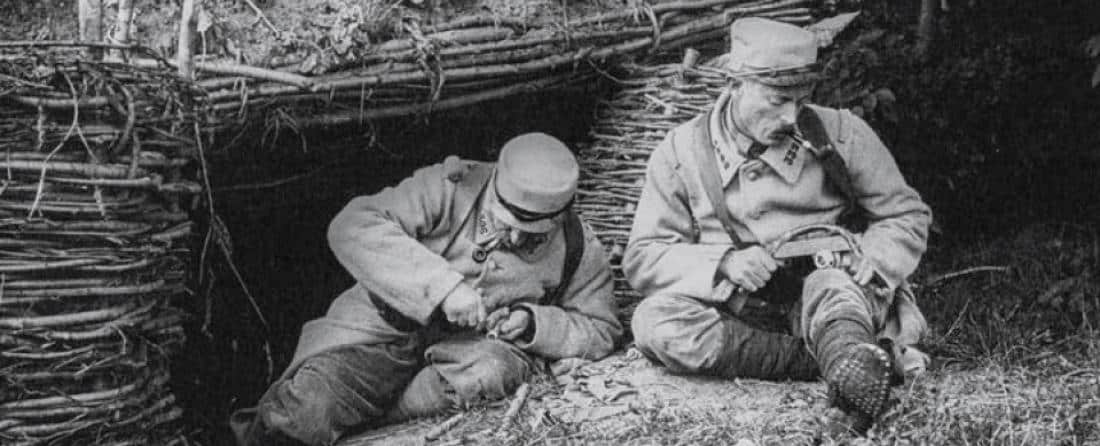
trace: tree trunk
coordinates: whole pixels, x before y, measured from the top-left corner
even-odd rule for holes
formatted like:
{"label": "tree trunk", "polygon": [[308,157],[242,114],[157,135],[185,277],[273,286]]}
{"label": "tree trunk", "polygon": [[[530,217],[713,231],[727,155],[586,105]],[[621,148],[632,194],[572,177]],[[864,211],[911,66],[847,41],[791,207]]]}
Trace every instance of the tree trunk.
{"label": "tree trunk", "polygon": [[193,80],[193,59],[192,55],[193,51],[191,41],[196,25],[196,18],[194,14],[195,0],[184,0],[182,6],[177,56],[177,64],[180,76],[188,80]]}
{"label": "tree trunk", "polygon": [[[133,16],[133,5],[132,0],[118,0],[117,6],[118,10],[114,31],[111,37],[114,43],[125,44],[129,43]],[[128,57],[128,54],[119,49],[112,49],[107,53],[111,59],[121,61]]]}
{"label": "tree trunk", "polygon": [[[78,18],[79,40],[87,42],[101,42],[103,38],[102,24],[103,22],[103,0],[78,0]],[[99,59],[103,51],[98,48],[88,48],[88,56],[93,59]]]}
{"label": "tree trunk", "polygon": [[918,40],[916,48],[916,52],[919,60],[924,61],[928,59],[931,46],[932,46],[935,39],[936,27],[936,12],[940,5],[939,0],[922,0],[917,32]]}

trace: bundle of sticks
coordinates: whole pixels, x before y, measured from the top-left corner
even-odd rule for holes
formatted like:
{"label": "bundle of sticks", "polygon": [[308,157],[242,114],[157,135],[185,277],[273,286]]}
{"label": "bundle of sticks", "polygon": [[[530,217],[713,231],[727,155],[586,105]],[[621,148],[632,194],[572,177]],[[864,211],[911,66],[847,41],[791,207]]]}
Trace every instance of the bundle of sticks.
{"label": "bundle of sticks", "polygon": [[192,225],[187,208],[202,188],[185,173],[196,157],[197,89],[178,80],[171,68],[136,68],[131,65],[80,61],[80,48],[0,46],[0,250],[0,410],[0,443],[7,445],[60,444],[164,444],[177,436],[181,413],[169,388],[169,356],[184,341],[183,314],[172,301],[185,295]]}
{"label": "bundle of sticks", "polygon": [[[681,0],[656,2],[556,23],[533,24],[485,16],[464,16],[439,25],[420,27],[414,22],[404,23],[405,35],[369,48],[369,53],[319,76],[304,76],[289,69],[279,70],[235,65],[214,61],[195,62],[199,85],[209,92],[213,110],[221,123],[239,123],[255,116],[291,118],[299,128],[357,123],[372,119],[405,116],[463,106],[520,93],[556,88],[587,81],[604,68],[640,56],[681,48],[695,43],[722,39],[734,18],[752,15],[798,24],[810,23],[821,0]],[[274,115],[269,111],[275,107],[283,111]]]}

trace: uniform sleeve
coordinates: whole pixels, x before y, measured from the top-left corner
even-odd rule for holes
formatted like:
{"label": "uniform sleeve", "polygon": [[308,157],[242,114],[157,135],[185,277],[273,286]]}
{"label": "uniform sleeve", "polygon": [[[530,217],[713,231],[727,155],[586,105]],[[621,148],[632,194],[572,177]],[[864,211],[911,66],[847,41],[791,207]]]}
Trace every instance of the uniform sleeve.
{"label": "uniform sleeve", "polygon": [[931,209],[922,200],[917,191],[907,184],[893,157],[871,127],[860,118],[848,112],[843,112],[845,120],[850,123],[848,127],[851,153],[845,154],[859,205],[866,211],[869,225],[861,237],[861,246],[891,290],[895,288],[914,272],[927,246],[928,229],[932,221]]}
{"label": "uniform sleeve", "polygon": [[518,305],[531,311],[534,324],[534,335],[529,342],[517,342],[517,347],[550,359],[577,357],[594,360],[600,359],[611,353],[621,338],[623,330],[617,315],[610,267],[605,250],[588,226],[584,225],[585,240],[584,255],[570,283],[565,290],[561,302],[556,305],[537,305],[526,303]]}
{"label": "uniform sleeve", "polygon": [[449,267],[448,263],[441,255],[430,250],[417,240],[433,232],[451,230],[439,226],[452,220],[450,216],[456,185],[446,178],[442,165],[433,165],[419,170],[396,186],[387,188],[373,195],[358,197],[349,202],[331,223],[327,234],[330,246],[338,260],[358,282],[402,314],[423,324],[428,322],[432,314],[442,301],[463,279],[462,275]]}
{"label": "uniform sleeve", "polygon": [[673,158],[672,136],[671,132],[654,152],[648,163],[646,180],[642,190],[622,263],[626,277],[634,289],[646,296],[658,293],[673,293],[703,300],[709,300],[715,286],[719,262],[725,253],[732,248],[732,244],[700,244],[695,241],[692,215],[687,190],[676,168],[678,162]]}

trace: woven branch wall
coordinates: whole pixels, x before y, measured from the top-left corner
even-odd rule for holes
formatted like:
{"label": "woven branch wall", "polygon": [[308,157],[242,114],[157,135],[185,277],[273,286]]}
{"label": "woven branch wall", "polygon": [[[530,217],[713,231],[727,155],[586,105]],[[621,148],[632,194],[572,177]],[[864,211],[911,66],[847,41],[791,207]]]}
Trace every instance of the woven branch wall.
{"label": "woven branch wall", "polygon": [[183,170],[197,156],[195,92],[166,69],[141,69],[119,64],[78,62],[79,50],[64,47],[43,51],[8,47],[0,50],[0,409],[0,443],[7,445],[62,444],[136,445],[169,443],[178,436],[181,413],[169,388],[169,356],[184,342],[183,313],[173,307],[173,299],[185,294],[185,281],[192,258],[189,248],[192,223],[182,204],[202,189],[184,177]]}

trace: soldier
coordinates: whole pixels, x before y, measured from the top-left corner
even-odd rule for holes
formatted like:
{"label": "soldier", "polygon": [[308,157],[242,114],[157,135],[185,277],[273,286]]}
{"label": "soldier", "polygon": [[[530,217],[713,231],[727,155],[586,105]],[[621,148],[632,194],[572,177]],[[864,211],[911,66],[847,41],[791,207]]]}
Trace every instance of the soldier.
{"label": "soldier", "polygon": [[507,397],[530,375],[534,358],[602,358],[611,352],[623,333],[614,306],[609,264],[601,244],[571,210],[580,170],[574,156],[562,142],[545,134],[531,132],[506,142],[495,164],[448,158],[444,163],[421,169],[398,185],[351,201],[333,220],[327,235],[336,257],[358,282],[334,301],[325,317],[306,323],[290,368],[267,390],[255,410],[238,412],[232,420],[240,442],[247,445],[331,444],[353,428],[439,413],[451,408]]}
{"label": "soldier", "polygon": [[[807,104],[819,75],[815,36],[799,27],[760,18],[742,18],[731,24],[731,47],[725,67],[733,80],[711,110],[672,130],[653,153],[622,264],[632,286],[646,296],[633,315],[632,326],[638,350],[677,373],[772,379],[811,380],[823,374],[838,405],[865,428],[886,406],[892,367],[920,372],[928,358],[913,347],[927,327],[905,284],[925,251],[931,210],[905,181],[888,149],[864,121],[851,113]],[[857,237],[865,255],[848,268],[784,268],[764,247],[791,229],[807,225],[839,223],[851,203],[866,227]],[[734,293],[717,293],[723,283],[733,284]],[[805,139],[818,139],[817,144],[799,144]]]}

